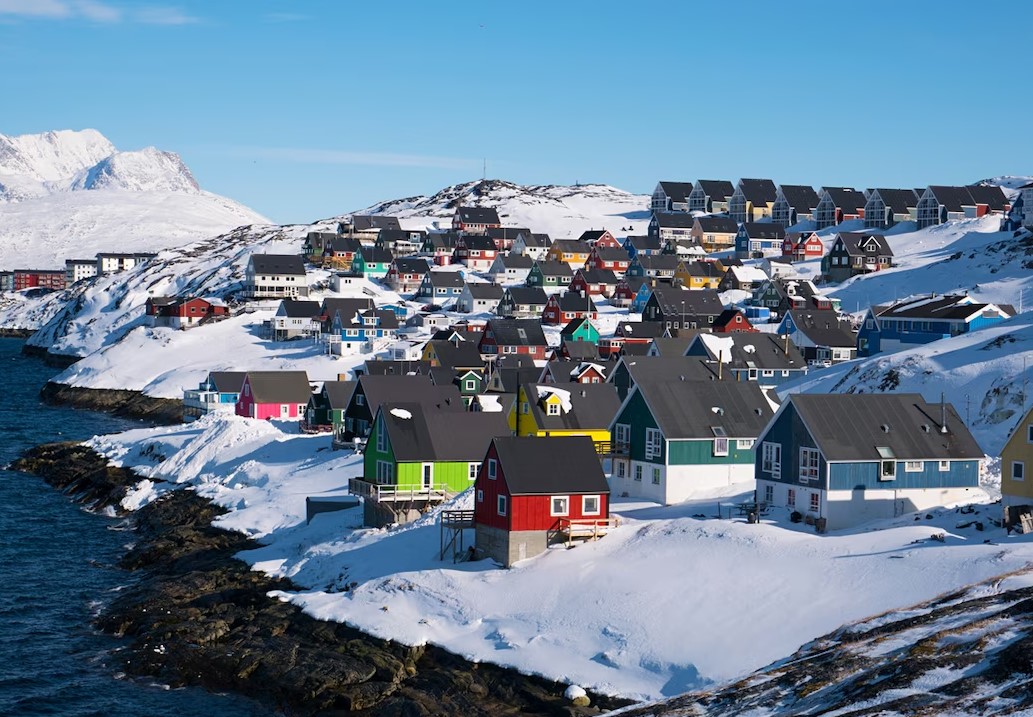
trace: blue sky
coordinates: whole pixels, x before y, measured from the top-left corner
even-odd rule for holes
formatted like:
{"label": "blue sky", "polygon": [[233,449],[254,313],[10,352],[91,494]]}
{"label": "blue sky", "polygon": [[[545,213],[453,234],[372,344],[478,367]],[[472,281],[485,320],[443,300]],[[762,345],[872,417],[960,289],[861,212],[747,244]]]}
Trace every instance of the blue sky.
{"label": "blue sky", "polygon": [[245,1],[0,0],[1,134],[94,127],[123,150],[151,145],[180,154],[204,188],[233,198],[280,222],[309,222],[391,198],[430,193],[450,184],[480,177],[485,158],[489,176],[525,183],[601,182],[648,194],[658,179],[769,177],[777,182],[866,187],[962,183],[997,174],[1033,174],[1033,142],[1019,133],[1033,111],[1027,69],[1017,62],[1025,28],[1033,27],[1033,3],[915,1],[679,3],[648,5],[626,2],[471,2]]}

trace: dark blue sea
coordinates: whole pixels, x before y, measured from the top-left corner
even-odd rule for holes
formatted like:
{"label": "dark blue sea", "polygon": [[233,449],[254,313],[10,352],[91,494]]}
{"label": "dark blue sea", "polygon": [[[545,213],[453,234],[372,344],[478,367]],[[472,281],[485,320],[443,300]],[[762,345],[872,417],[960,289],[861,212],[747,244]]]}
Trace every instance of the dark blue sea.
{"label": "dark blue sea", "polygon": [[[120,677],[117,653],[123,642],[93,630],[90,622],[100,605],[133,578],[114,566],[132,534],[124,531],[120,520],[89,513],[35,477],[0,469],[0,716],[60,716],[265,717],[276,713],[240,697],[213,694],[197,689],[170,690],[161,686]],[[42,443],[63,440],[81,440],[97,434],[116,432],[142,424],[98,413],[43,405],[38,398],[39,390],[56,371],[39,360],[21,356],[22,340],[0,338],[0,466],[5,466],[27,448]]]}

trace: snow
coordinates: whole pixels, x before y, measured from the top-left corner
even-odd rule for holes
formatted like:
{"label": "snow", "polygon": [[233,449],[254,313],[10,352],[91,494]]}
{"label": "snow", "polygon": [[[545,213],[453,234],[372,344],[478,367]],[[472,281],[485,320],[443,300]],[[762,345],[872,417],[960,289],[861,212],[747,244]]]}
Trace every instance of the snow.
{"label": "snow", "polygon": [[479,402],[482,412],[491,412],[493,413],[502,412],[503,408],[499,401],[499,395],[483,394],[479,396]]}
{"label": "snow", "polygon": [[572,410],[571,395],[571,391],[551,386],[539,385],[537,388],[539,399],[545,399],[553,395],[559,398],[563,413],[568,413]]}
{"label": "snow", "polygon": [[394,408],[390,410],[390,414],[400,419],[404,420],[408,420],[412,419],[412,413],[406,409]]}
{"label": "snow", "polygon": [[[568,550],[558,547],[505,571],[489,561],[453,563],[439,560],[439,531],[434,513],[395,529],[362,529],[360,509],[321,515],[305,524],[305,496],[343,494],[348,478],[361,473],[361,456],[328,449],[330,437],[300,435],[288,425],[213,414],[186,426],[141,429],[91,440],[91,445],[120,465],[132,466],[143,478],[123,504],[133,509],[176,487],[189,487],[230,510],[216,523],[259,539],[261,546],[240,556],[257,569],[293,580],[301,589],[274,593],[318,618],[346,622],[378,636],[408,644],[432,643],[476,661],[489,661],[590,689],[644,699],[666,696],[738,677],[792,653],[799,646],[846,623],[917,604],[947,592],[1025,567],[1033,557],[1033,536],[1008,535],[985,520],[999,512],[995,506],[977,505],[970,515],[942,509],[870,524],[854,530],[817,535],[777,511],[755,526],[738,519],[716,518],[719,503],[739,501],[745,496],[712,491],[693,502],[670,507],[616,498],[612,507],[622,524],[601,540]],[[472,507],[472,490],[447,507]],[[986,530],[957,525],[981,519]],[[943,543],[929,539],[936,532],[947,535]],[[1017,578],[1012,588],[1029,583]]]}
{"label": "snow", "polygon": [[727,362],[731,362],[732,358],[731,352],[735,343],[733,338],[729,336],[724,336],[702,333],[698,335],[710,353],[715,356],[718,361],[723,363]]}

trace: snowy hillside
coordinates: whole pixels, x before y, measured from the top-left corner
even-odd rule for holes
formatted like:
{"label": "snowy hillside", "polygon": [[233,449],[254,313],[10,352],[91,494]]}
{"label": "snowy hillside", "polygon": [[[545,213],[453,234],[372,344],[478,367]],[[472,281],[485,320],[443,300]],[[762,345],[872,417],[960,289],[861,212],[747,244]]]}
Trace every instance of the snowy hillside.
{"label": "snowy hillside", "polygon": [[236,202],[201,190],[187,167],[177,155],[150,147],[137,151],[120,152],[95,129],[9,137],[0,134],[0,268],[62,268],[66,258],[89,258],[100,252],[149,252],[180,245],[248,224],[269,224],[268,220]]}
{"label": "snowy hillside", "polygon": [[524,186],[501,180],[478,180],[445,188],[432,196],[418,196],[384,202],[352,213],[391,215],[398,216],[407,228],[426,228],[437,222],[443,228],[448,228],[457,205],[495,207],[504,226],[527,227],[536,232],[549,233],[553,239],[575,237],[589,229],[608,229],[616,236],[646,233],[650,215],[647,209],[650,199],[648,195],[635,195],[610,186],[593,184],[573,186]]}

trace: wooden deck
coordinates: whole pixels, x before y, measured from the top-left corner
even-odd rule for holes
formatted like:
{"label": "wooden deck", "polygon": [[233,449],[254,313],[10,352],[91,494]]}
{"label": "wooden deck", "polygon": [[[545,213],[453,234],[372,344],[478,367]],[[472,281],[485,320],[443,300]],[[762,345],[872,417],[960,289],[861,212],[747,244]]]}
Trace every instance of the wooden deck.
{"label": "wooden deck", "polygon": [[394,485],[379,485],[371,483],[361,478],[350,478],[349,483],[349,492],[354,495],[378,502],[443,502],[456,494],[446,484],[437,484],[428,488],[418,487],[401,487]]}
{"label": "wooden deck", "polygon": [[559,528],[555,531],[555,537],[565,543],[569,549],[575,540],[596,540],[605,535],[611,530],[619,526],[620,522],[619,516],[609,518],[587,519],[577,519],[559,518]]}

